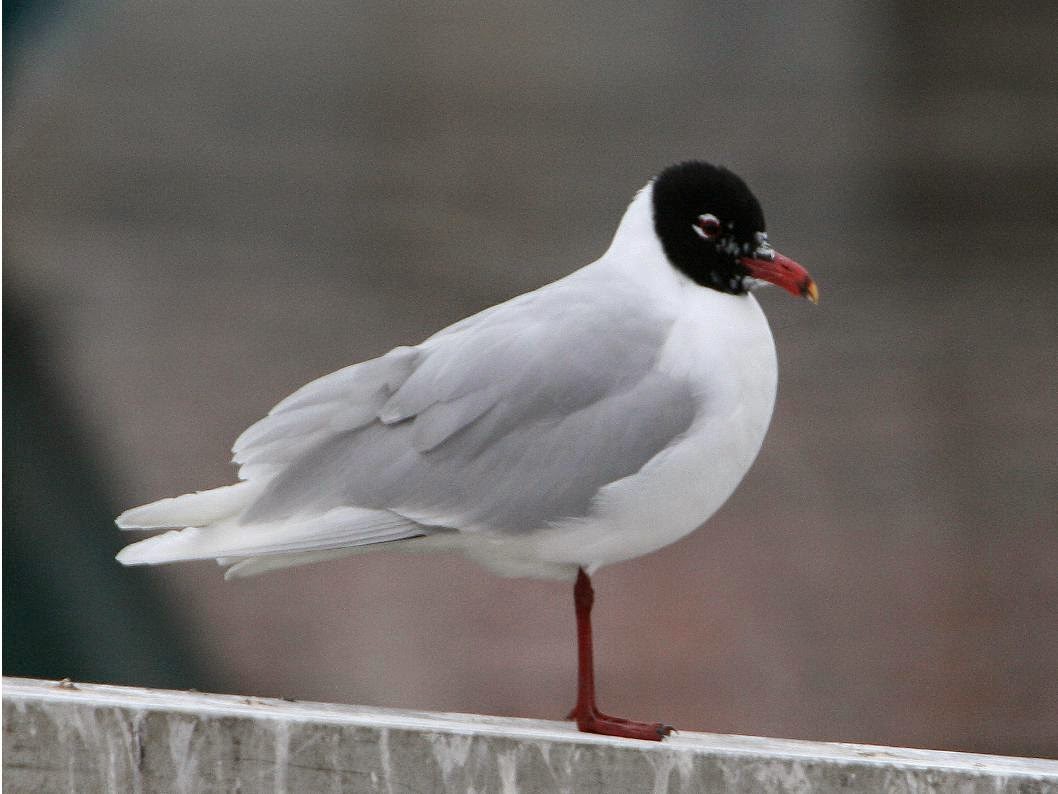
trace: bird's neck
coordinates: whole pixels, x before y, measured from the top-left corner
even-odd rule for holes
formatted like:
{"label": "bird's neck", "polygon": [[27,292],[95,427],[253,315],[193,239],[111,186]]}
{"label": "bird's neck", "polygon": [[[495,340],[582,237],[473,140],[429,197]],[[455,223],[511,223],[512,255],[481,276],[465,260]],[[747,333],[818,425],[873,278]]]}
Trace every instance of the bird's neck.
{"label": "bird's neck", "polygon": [[665,293],[673,295],[698,287],[670,263],[655,232],[653,213],[653,185],[649,184],[638,192],[623,216],[609,248],[595,265],[613,272],[614,276],[622,279],[649,293]]}

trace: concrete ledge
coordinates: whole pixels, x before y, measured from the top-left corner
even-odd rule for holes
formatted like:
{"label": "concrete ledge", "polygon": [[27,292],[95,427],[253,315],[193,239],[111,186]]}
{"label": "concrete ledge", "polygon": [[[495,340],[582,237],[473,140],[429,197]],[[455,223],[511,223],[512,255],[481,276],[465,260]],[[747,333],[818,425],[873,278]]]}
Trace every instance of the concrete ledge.
{"label": "concrete ledge", "polygon": [[191,792],[214,791],[279,792],[366,791],[405,792],[912,792],[1018,792],[1022,794],[1058,792],[1058,761],[683,732],[660,744],[585,735],[560,722],[416,712],[20,679],[4,679],[4,791],[67,792]]}

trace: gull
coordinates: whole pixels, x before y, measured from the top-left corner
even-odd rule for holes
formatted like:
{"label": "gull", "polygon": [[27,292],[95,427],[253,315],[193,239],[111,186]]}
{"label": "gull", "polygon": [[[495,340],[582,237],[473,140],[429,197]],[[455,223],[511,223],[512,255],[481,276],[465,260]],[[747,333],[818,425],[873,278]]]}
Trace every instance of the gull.
{"label": "gull", "polygon": [[603,714],[596,706],[590,617],[594,599],[590,578],[600,567],[654,552],[700,527],[730,497],[760,451],[776,400],[777,366],[773,337],[753,292],[769,283],[817,303],[818,288],[803,267],[771,248],[760,204],[742,179],[724,167],[689,160],[664,169],[634,196],[602,258],[554,282],[462,320],[421,342],[323,376],[291,394],[237,439],[233,449],[239,482],[126,510],[116,521],[122,529],[173,529],[126,546],[116,558],[128,566],[214,558],[232,579],[373,550],[460,552],[498,575],[573,581],[578,644],[578,698],[569,718],[584,732],[659,741],[673,730],[661,722],[639,722]]}

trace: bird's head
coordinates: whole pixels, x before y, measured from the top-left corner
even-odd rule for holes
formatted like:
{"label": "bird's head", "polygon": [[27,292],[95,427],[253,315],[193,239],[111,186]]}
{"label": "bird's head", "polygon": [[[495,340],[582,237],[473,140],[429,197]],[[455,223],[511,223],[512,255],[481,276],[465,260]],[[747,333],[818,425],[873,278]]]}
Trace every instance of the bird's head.
{"label": "bird's head", "polygon": [[818,290],[813,280],[802,266],[774,250],[768,241],[763,214],[759,202],[742,180],[729,170],[698,161],[690,161],[671,166],[660,173],[654,181],[652,194],[654,229],[666,255],[672,265],[696,283],[722,292],[739,295],[765,283],[771,283],[814,302],[818,302]]}

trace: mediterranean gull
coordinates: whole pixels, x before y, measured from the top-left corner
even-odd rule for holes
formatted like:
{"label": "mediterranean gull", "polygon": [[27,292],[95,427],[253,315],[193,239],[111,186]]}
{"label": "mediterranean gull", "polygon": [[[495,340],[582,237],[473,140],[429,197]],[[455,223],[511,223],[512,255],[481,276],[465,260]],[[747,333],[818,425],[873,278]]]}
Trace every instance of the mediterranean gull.
{"label": "mediterranean gull", "polygon": [[582,731],[649,740],[663,739],[670,726],[605,716],[595,706],[590,617],[593,595],[589,576],[602,566],[650,553],[693,532],[728,499],[758,454],[772,414],[777,378],[775,348],[767,322],[752,292],[769,282],[816,303],[818,291],[805,269],[770,247],[760,205],[743,180],[724,168],[693,160],[668,167],[636,194],[603,257],[566,277],[458,322],[414,347],[399,347],[378,358],[342,369],[300,388],[242,434],[233,447],[239,483],[130,508],[116,522],[125,529],[179,528],[126,546],[116,558],[127,566],[215,558],[232,578],[374,550],[459,551],[500,575],[573,580],[578,632],[578,700],[570,716]]}

